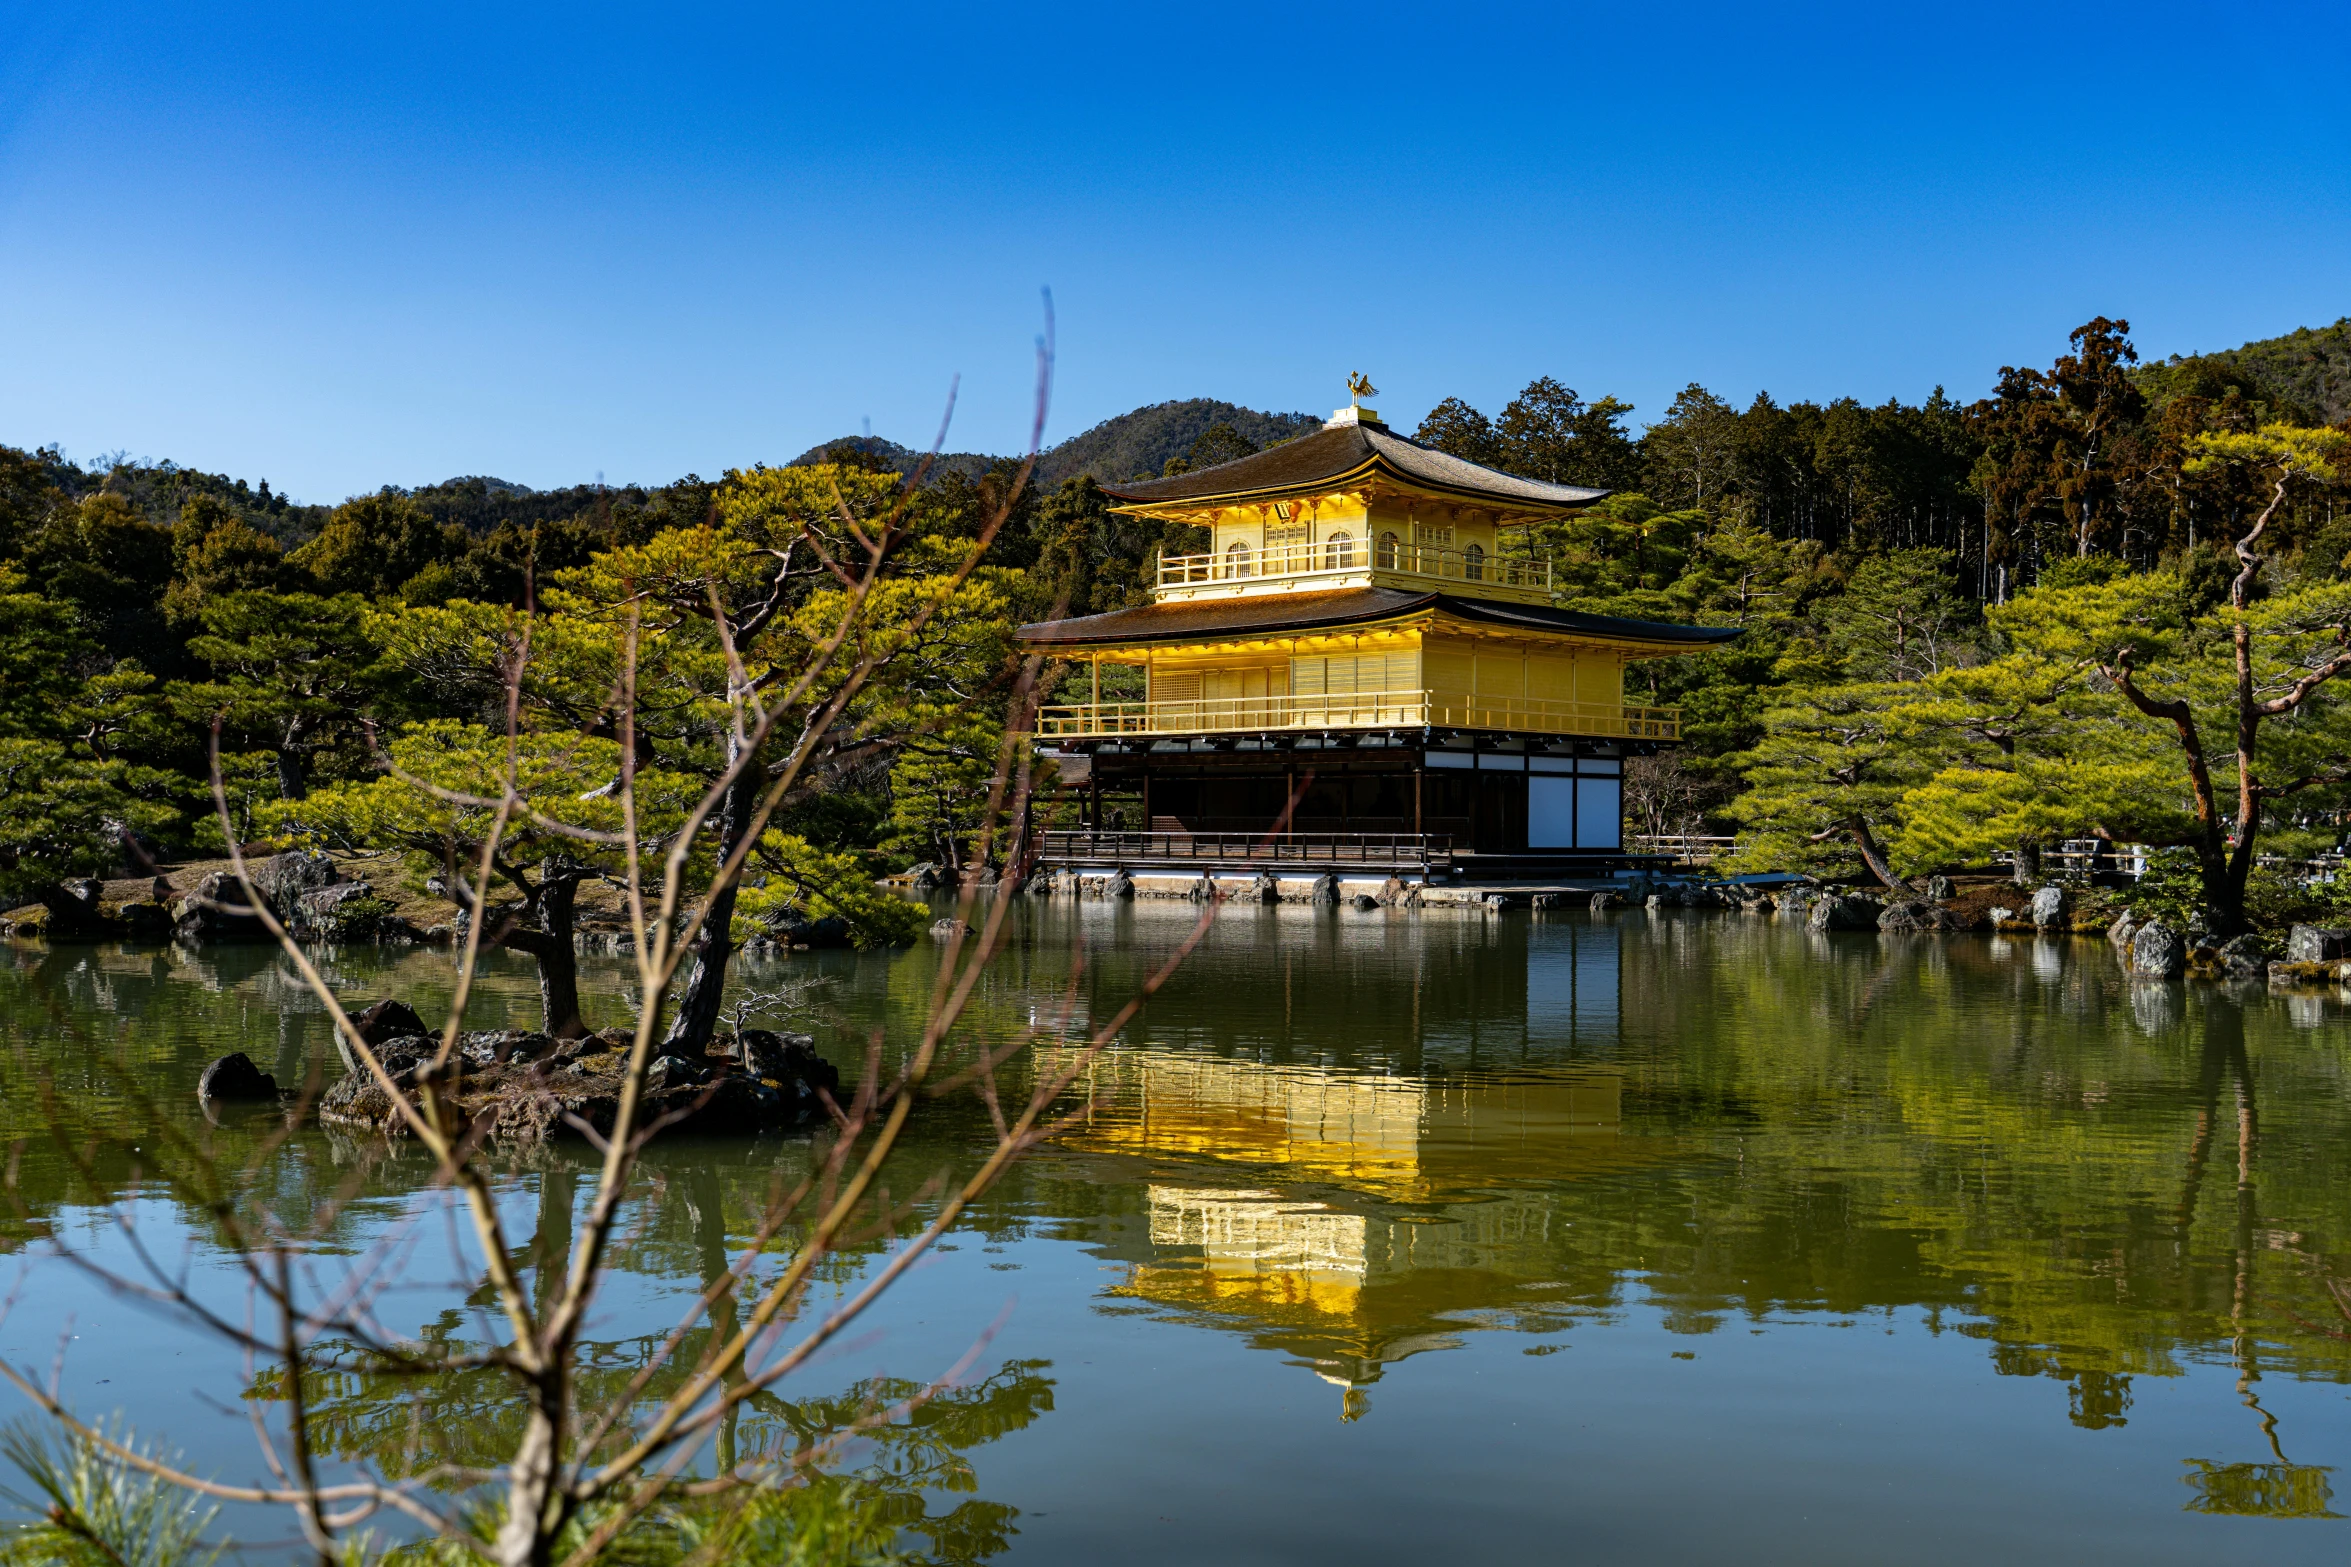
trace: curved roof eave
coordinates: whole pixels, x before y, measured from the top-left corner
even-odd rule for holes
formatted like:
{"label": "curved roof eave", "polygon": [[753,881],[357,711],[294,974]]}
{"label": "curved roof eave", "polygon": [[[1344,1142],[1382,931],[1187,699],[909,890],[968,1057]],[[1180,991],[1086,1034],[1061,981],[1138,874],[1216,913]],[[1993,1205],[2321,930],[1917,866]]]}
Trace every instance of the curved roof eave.
{"label": "curved roof eave", "polygon": [[1529,478],[1472,462],[1373,424],[1341,424],[1212,468],[1155,479],[1098,484],[1104,493],[1129,505],[1121,509],[1201,510],[1346,488],[1377,473],[1399,484],[1494,506],[1556,513],[1576,509],[1605,498],[1611,491]]}
{"label": "curved roof eave", "polygon": [[1552,607],[1465,598],[1446,593],[1369,587],[1161,603],[1021,626],[1016,638],[1033,647],[1115,647],[1325,631],[1385,622],[1427,610],[1469,622],[1642,644],[1668,651],[1691,651],[1728,642],[1743,634],[1739,627],[1701,627],[1597,615]]}

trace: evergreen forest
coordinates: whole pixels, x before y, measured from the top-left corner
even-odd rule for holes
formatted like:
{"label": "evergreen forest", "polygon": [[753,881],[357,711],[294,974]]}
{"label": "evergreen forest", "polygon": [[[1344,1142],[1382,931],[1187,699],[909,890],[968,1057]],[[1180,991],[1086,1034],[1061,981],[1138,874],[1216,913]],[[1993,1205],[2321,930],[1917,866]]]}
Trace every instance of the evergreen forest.
{"label": "evergreen forest", "polygon": [[[456,806],[385,786],[392,772],[462,782],[505,747],[509,714],[546,790],[591,796],[617,764],[606,689],[624,616],[659,638],[632,760],[682,795],[727,771],[729,664],[796,669],[843,600],[831,550],[892,516],[901,539],[858,611],[858,636],[889,647],[762,838],[737,922],[836,917],[864,940],[903,940],[907,915],[869,893],[875,876],[924,861],[955,870],[990,851],[976,842],[1020,680],[1014,626],[1141,601],[1157,558],[1198,544],[1112,510],[1097,481],[1214,466],[1316,428],[1320,420],[1195,399],[1136,410],[1023,462],[971,452],[933,459],[867,436],[827,443],[791,462],[653,484],[536,490],[480,476],[305,505],[254,482],[119,456],[76,464],[54,449],[0,448],[0,910],[39,907],[53,923],[92,915],[99,880],[226,849],[212,800],[213,754],[239,842],[403,850],[428,863],[465,837]],[[2141,363],[2125,321],[2096,318],[2049,346],[2048,364],[1998,367],[1976,401],[1733,403],[1694,383],[1654,413],[1541,376],[1492,413],[1449,396],[1410,434],[1435,447],[1514,472],[1615,491],[1579,516],[1527,530],[1522,547],[1553,562],[1561,604],[1600,613],[1740,626],[1746,634],[1714,652],[1635,667],[1627,699],[1683,709],[1686,745],[1641,767],[1628,794],[1632,832],[1736,834],[1740,864],[1888,884],[2005,859],[2026,875],[2053,846],[2090,837],[2151,843],[2216,931],[2271,925],[2319,897],[2298,870],[2334,849],[2351,769],[2351,491],[2351,320],[2221,353]],[[527,641],[529,679],[505,679]],[[524,847],[512,883],[536,885]]]}

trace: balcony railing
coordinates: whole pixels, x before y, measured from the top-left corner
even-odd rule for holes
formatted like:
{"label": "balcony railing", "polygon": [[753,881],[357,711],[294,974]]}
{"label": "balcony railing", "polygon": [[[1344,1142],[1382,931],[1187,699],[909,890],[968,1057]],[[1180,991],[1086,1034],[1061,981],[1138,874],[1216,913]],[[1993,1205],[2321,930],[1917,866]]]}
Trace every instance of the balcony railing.
{"label": "balcony railing", "polygon": [[1157,582],[1163,588],[1196,584],[1244,582],[1254,578],[1293,578],[1359,572],[1369,567],[1383,574],[1447,582],[1474,583],[1550,592],[1551,564],[1436,546],[1355,539],[1254,549],[1239,545],[1223,553],[1162,557]]}
{"label": "balcony railing", "polygon": [[1220,868],[1318,868],[1415,869],[1428,874],[1448,874],[1453,866],[1452,839],[1445,834],[1299,833],[1255,831],[1227,832],[1080,830],[1042,832],[1037,863],[1049,866],[1123,865],[1136,870],[1161,866],[1206,870]]}
{"label": "balcony railing", "polygon": [[1048,739],[1202,734],[1288,730],[1426,727],[1671,741],[1679,739],[1679,709],[1493,696],[1463,697],[1420,691],[1376,692],[1078,704],[1043,708],[1039,716],[1038,736]]}

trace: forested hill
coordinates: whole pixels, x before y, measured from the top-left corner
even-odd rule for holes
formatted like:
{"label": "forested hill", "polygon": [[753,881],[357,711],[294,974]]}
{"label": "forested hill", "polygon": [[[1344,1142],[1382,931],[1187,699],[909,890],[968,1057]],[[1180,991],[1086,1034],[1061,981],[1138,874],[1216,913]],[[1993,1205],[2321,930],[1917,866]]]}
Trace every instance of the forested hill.
{"label": "forested hill", "polygon": [[[120,496],[147,521],[169,527],[191,500],[205,497],[288,548],[310,538],[323,526],[331,507],[293,503],[267,485],[158,462],[114,458],[76,465],[49,451],[15,453],[0,473],[0,514],[37,511],[36,497],[52,490],[74,500],[103,488]],[[2231,349],[2146,362],[2127,371],[2130,378],[2158,405],[2185,393],[2223,399],[2233,390],[2269,415],[2307,423],[2351,420],[2351,316],[2327,326],[2302,329]],[[1207,397],[1154,403],[1108,419],[1047,449],[1040,457],[1033,493],[1048,494],[1069,478],[1121,479],[1162,473],[1171,460],[1190,460],[1207,432],[1223,426],[1253,449],[1305,434],[1321,423],[1314,414],[1266,412]],[[392,486],[382,493],[403,495],[434,522],[482,538],[503,526],[526,529],[613,508],[644,508],[657,494],[651,486],[582,484],[540,491],[489,476],[464,476],[405,491]],[[832,456],[910,473],[923,461],[923,452],[879,436],[845,436],[820,443],[791,460],[800,466]],[[975,481],[1009,458],[1001,454],[949,452],[932,461],[930,473]],[[1655,475],[1604,475],[1605,482],[1641,484]]]}
{"label": "forested hill", "polygon": [[1225,424],[1255,448],[1270,446],[1320,428],[1322,418],[1307,413],[1269,414],[1218,400],[1195,398],[1146,406],[1105,421],[1048,449],[1040,464],[1041,488],[1051,489],[1072,476],[1087,475],[1103,481],[1159,476],[1170,459],[1188,457],[1194,446],[1214,426]]}
{"label": "forested hill", "polygon": [[[1037,488],[1048,491],[1079,474],[1106,481],[1160,475],[1170,459],[1187,458],[1200,438],[1216,425],[1227,425],[1257,449],[1318,429],[1322,419],[1306,413],[1268,413],[1213,399],[1193,398],[1150,405],[1113,417],[1040,453]],[[860,436],[824,441],[793,460],[797,466],[854,451],[908,474],[922,461],[924,453],[878,437]],[[974,479],[1000,458],[967,453],[942,453],[932,471],[952,471]]]}
{"label": "forested hill", "polygon": [[2176,356],[2142,366],[2134,375],[2144,389],[2160,398],[2177,391],[2221,397],[2233,385],[2246,396],[2309,420],[2335,424],[2351,418],[2351,316],[2325,327],[2301,328],[2281,336],[2207,354]]}
{"label": "forested hill", "polygon": [[0,559],[5,557],[16,519],[28,522],[46,510],[51,493],[77,500],[102,489],[120,496],[133,511],[159,526],[171,526],[189,502],[204,500],[287,546],[316,534],[331,510],[329,506],[296,504],[273,491],[265,478],[257,483],[180,467],[173,463],[128,461],[121,453],[78,466],[50,448],[18,452],[0,445]]}

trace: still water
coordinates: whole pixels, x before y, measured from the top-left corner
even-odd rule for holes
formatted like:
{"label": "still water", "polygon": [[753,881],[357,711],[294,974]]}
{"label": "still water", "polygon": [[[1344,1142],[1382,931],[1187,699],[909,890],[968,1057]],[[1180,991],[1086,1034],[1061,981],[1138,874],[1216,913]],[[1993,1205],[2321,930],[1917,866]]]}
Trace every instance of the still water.
{"label": "still water", "polygon": [[[1741,916],[1406,914],[1226,909],[1197,953],[1087,1075],[1066,1134],[1019,1170],[822,1365],[725,1434],[730,1455],[804,1443],[970,1359],[958,1389],[847,1453],[845,1464],[896,1494],[910,1550],[942,1561],[1248,1563],[1572,1560],[1609,1563],[2340,1562],[2351,1548],[2351,1072],[2351,1013],[2334,1001],[2247,989],[2133,987],[2101,943],[1828,936]],[[272,953],[13,948],[0,963],[1,1133],[23,1146],[5,1242],[20,1263],[0,1351],[44,1371],[62,1339],[67,1400],[167,1437],[225,1479],[259,1474],[244,1409],[273,1395],[269,1372],[47,1258],[58,1240],[123,1262],[119,1213],[200,1292],[235,1299],[217,1232],[193,1202],[140,1190],[135,1176],[207,1137],[229,1176],[291,1215],[340,1189],[356,1195],[335,1240],[352,1251],[404,1234],[420,1281],[452,1268],[414,1155],[313,1130],[272,1149],[266,1115],[207,1129],[191,1098],[202,1061],[238,1047],[290,1082],[328,1048],[322,1017]],[[743,1238],[774,1179],[809,1165],[808,1139],[664,1146],[594,1337],[599,1374],[616,1389]],[[1189,905],[1030,906],[970,1014],[974,1038],[1110,1017],[1193,925]],[[387,1466],[494,1454],[504,1413],[490,1382],[322,1388],[325,1444]],[[812,1027],[847,1072],[877,1031],[892,1053],[913,1035],[939,954],[928,947],[748,966],[751,985],[822,973]],[[500,1165],[524,1266],[557,1254],[586,1189],[584,1152],[567,1146]],[[449,982],[442,954],[344,951],[332,972],[351,1003],[397,994],[431,1017]],[[894,1180],[969,1169],[987,1144],[983,1113],[956,1102],[930,1112]],[[385,1301],[387,1321],[430,1338],[479,1339],[478,1317],[423,1288]],[[497,967],[478,1026],[533,1020],[529,971]],[[617,1021],[624,972],[599,970],[592,1021]],[[881,1240],[828,1275],[827,1299],[876,1264]]]}

